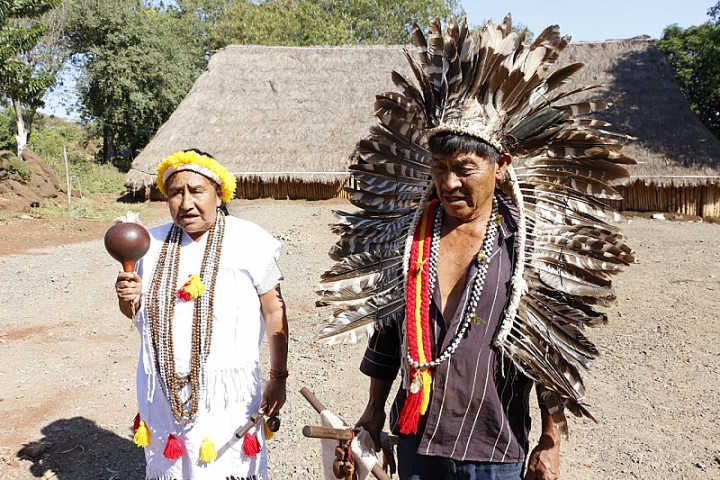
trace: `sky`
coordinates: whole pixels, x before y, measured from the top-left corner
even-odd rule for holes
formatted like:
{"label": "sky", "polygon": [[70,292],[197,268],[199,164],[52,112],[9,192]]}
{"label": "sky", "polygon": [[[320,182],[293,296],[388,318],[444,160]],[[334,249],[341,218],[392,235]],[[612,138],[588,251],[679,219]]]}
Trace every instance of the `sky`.
{"label": "sky", "polygon": [[563,34],[571,36],[573,41],[601,41],[609,39],[625,39],[645,34],[655,38],[660,38],[665,27],[674,23],[684,28],[708,22],[707,10],[716,4],[717,0],[599,0],[592,1],[582,0],[529,0],[505,1],[465,0],[461,2],[468,17],[468,22],[473,25],[481,25],[490,19],[497,23],[501,22],[507,13],[511,13],[514,24],[522,23],[536,35],[549,25],[558,24]]}
{"label": "sky", "polygon": [[[513,24],[523,24],[536,35],[550,25],[559,24],[563,35],[570,35],[574,41],[601,41],[609,39],[625,39],[645,34],[655,38],[660,38],[665,27],[676,23],[683,28],[698,25],[708,21],[707,10],[718,2],[715,0],[525,0],[507,1],[463,0],[461,2],[471,25],[481,25],[490,19],[500,23],[508,13],[512,13]],[[52,114],[77,120],[77,114],[68,111],[62,104],[63,99],[72,101],[75,97],[75,81],[66,73],[63,86],[45,96],[46,107],[40,111],[46,114]]]}

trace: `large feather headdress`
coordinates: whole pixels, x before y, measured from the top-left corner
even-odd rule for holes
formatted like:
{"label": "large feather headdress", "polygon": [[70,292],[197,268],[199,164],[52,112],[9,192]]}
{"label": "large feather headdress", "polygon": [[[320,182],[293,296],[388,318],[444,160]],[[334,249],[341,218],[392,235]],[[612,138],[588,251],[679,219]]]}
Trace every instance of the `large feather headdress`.
{"label": "large feather headdress", "polygon": [[[369,136],[359,142],[350,168],[357,187],[347,189],[358,213],[338,212],[340,220],[332,227],[341,238],[329,253],[337,263],[323,275],[320,290],[321,302],[335,308],[332,317],[320,336],[330,343],[350,342],[404,316],[408,248],[418,216],[432,192],[428,139],[440,131],[471,135],[514,157],[524,167],[510,171],[510,188],[519,213],[516,264],[512,282],[512,295],[494,343],[514,364],[548,391],[546,399],[551,410],[563,403],[576,415],[592,417],[583,405],[586,399],[581,374],[598,354],[596,347],[583,335],[583,328],[607,322],[605,314],[595,311],[593,305],[607,305],[615,299],[609,278],[634,259],[618,228],[610,223],[617,215],[603,201],[621,198],[614,188],[629,177],[624,165],[636,163],[621,153],[620,139],[631,137],[602,130],[609,125],[591,116],[609,105],[601,102],[571,103],[565,99],[595,86],[568,88],[568,80],[583,67],[581,62],[558,68],[554,65],[570,40],[560,35],[558,26],[547,27],[530,45],[524,44],[525,34],[513,33],[509,14],[501,25],[490,23],[471,33],[465,20],[460,26],[453,18],[448,21],[444,36],[438,19],[431,22],[427,39],[415,25],[412,38],[418,48],[417,59],[406,51],[416,84],[393,71],[392,78],[399,91],[376,96],[376,114],[380,124],[372,128]],[[565,432],[564,417],[558,412],[555,423]]]}

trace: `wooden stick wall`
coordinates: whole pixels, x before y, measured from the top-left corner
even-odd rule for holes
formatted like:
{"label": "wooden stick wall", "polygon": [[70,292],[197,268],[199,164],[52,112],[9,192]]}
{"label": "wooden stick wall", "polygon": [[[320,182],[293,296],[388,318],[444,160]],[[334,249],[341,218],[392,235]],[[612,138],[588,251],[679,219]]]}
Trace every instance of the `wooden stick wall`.
{"label": "wooden stick wall", "polygon": [[347,181],[337,181],[330,183],[281,181],[273,182],[267,182],[257,178],[250,178],[248,179],[238,179],[236,194],[236,198],[250,199],[261,198],[286,199],[299,199],[316,200],[334,198],[347,198],[347,194],[342,189],[347,183]]}
{"label": "wooden stick wall", "polygon": [[[720,217],[720,185],[670,186],[659,186],[653,183],[646,184],[642,181],[636,181],[624,186],[615,187],[622,196],[623,200],[607,200],[607,204],[618,210],[677,213],[704,217],[709,216]],[[346,186],[355,187],[352,177],[346,180],[341,180],[330,183],[282,181],[266,182],[256,178],[238,179],[236,198],[252,199],[259,198],[317,200],[335,198],[348,198],[348,194],[342,188]],[[158,191],[153,187],[149,199],[162,199]],[[500,185],[505,189],[506,185]]]}
{"label": "wooden stick wall", "polygon": [[653,183],[646,184],[640,180],[616,189],[624,198],[620,201],[607,201],[608,204],[619,210],[624,210],[648,212],[660,212],[677,213],[704,217],[709,216],[720,216],[720,185],[668,186],[659,186]]}

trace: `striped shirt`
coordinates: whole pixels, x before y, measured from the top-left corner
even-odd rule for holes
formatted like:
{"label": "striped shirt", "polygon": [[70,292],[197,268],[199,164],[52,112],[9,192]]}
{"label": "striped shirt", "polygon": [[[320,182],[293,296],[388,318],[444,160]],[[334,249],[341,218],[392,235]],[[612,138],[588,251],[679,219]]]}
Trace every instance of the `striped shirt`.
{"label": "striped shirt", "polygon": [[[493,247],[483,291],[474,313],[485,322],[471,323],[468,332],[453,355],[435,370],[430,405],[419,426],[422,438],[418,451],[422,455],[438,456],[465,461],[515,463],[524,461],[528,448],[528,438],[530,427],[529,398],[532,382],[492,345],[493,340],[509,298],[514,252],[516,210],[510,199],[497,190],[502,221]],[[387,380],[395,379],[401,366],[401,338],[399,326],[394,325],[374,334],[370,340],[360,367],[361,371],[371,377]],[[430,307],[436,342],[444,348],[449,344],[463,316],[477,271],[477,266],[474,261],[468,270],[462,298],[448,329],[438,307],[441,303],[437,280]],[[391,429],[397,434],[397,421],[406,397],[406,390],[401,386],[391,409],[390,418]],[[432,345],[436,357],[438,349],[436,344]]]}

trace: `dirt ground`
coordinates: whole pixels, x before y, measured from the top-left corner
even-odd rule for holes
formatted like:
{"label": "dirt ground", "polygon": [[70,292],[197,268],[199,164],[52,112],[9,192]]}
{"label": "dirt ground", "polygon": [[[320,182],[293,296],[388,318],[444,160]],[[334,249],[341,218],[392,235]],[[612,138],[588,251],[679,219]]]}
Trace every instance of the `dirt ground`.
{"label": "dirt ground", "polygon": [[[0,479],[120,480],[144,478],[144,456],[132,443],[131,423],[136,413],[134,379],[139,340],[117,309],[112,283],[120,266],[105,253],[101,238],[111,222],[28,218],[13,218],[0,224],[0,475]],[[609,310],[609,324],[588,333],[604,352],[587,382],[589,408],[601,423],[570,419],[570,437],[562,446],[562,479],[720,479],[720,354],[718,320],[720,284],[720,225],[690,221],[667,221],[626,217],[622,226],[636,252],[637,262],[617,278],[618,304]],[[230,212],[261,225],[285,244],[281,265],[287,278],[283,285],[291,327],[289,394],[279,434],[269,444],[272,479],[322,478],[318,441],[302,438],[301,426],[320,423],[314,411],[298,392],[305,385],[327,406],[352,423],[359,417],[366,401],[368,381],[356,371],[365,345],[326,347],[313,340],[327,313],[314,307],[314,287],[320,274],[331,264],[326,252],[335,239],[326,226],[333,221],[331,210],[347,206],[336,202],[270,201],[235,201]],[[142,215],[152,225],[168,221],[162,203],[148,205]]]}

